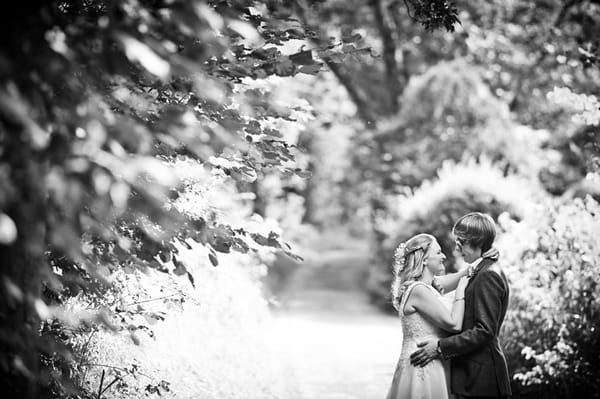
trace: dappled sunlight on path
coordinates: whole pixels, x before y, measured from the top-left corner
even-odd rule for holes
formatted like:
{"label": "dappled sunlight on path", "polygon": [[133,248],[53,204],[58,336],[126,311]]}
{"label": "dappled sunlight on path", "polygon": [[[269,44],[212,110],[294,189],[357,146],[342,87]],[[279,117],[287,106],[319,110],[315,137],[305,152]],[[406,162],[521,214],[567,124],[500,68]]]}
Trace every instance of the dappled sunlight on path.
{"label": "dappled sunlight on path", "polygon": [[281,296],[281,306],[275,312],[275,323],[272,342],[283,365],[283,374],[291,399],[368,399],[385,398],[399,353],[401,345],[400,321],[395,317],[383,314],[368,303],[368,297],[360,287],[364,281],[364,268],[368,261],[367,256],[347,251],[338,251],[332,256],[323,256],[319,262],[308,262],[302,266],[294,280]]}

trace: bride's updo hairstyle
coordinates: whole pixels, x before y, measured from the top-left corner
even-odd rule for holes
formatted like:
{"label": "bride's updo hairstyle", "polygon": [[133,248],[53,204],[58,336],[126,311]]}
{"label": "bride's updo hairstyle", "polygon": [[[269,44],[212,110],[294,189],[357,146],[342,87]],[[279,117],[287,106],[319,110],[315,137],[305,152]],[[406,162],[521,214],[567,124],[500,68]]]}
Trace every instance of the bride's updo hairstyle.
{"label": "bride's updo hairstyle", "polygon": [[412,282],[416,281],[422,276],[424,268],[424,261],[426,260],[429,247],[435,241],[435,237],[429,234],[419,234],[400,244],[395,251],[393,268],[394,278],[391,291],[392,295],[393,306],[399,311],[402,296],[406,289]]}

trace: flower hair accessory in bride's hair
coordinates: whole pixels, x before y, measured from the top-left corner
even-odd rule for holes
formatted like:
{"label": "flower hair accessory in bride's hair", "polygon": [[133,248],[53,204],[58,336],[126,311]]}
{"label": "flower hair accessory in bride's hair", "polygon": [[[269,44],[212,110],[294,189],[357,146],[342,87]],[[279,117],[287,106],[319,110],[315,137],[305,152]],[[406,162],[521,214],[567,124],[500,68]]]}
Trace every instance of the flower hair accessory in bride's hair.
{"label": "flower hair accessory in bride's hair", "polygon": [[406,245],[403,241],[396,249],[394,253],[394,262],[395,270],[400,273],[403,269],[405,265],[406,249]]}
{"label": "flower hair accessory in bride's hair", "polygon": [[407,248],[405,241],[396,248],[394,255],[394,264],[396,272],[398,273],[402,272],[405,267],[406,258],[409,254],[414,252],[420,249],[424,249],[429,246],[430,243],[428,243],[416,246],[417,247]]}

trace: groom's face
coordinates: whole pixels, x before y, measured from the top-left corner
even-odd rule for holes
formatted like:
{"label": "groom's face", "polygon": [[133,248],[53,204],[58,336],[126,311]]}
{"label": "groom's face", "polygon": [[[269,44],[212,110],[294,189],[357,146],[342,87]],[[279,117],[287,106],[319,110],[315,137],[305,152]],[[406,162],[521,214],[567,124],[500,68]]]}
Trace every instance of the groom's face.
{"label": "groom's face", "polygon": [[466,263],[471,263],[481,256],[481,249],[473,247],[467,243],[464,243],[457,239],[455,241],[457,251]]}

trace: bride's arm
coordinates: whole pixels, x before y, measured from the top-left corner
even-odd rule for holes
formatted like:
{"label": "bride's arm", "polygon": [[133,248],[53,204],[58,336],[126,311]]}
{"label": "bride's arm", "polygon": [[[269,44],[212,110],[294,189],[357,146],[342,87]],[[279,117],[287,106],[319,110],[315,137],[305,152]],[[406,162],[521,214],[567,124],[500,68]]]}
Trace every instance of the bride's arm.
{"label": "bride's arm", "polygon": [[[468,267],[464,267],[463,269],[458,272],[434,277],[435,285],[442,288],[444,292],[449,292],[456,289],[457,285],[461,278],[467,275],[468,271]],[[498,249],[494,247],[491,248],[483,254],[482,253],[482,258],[498,259],[499,253]]]}
{"label": "bride's arm", "polygon": [[405,308],[412,308],[421,314],[425,318],[429,320],[437,326],[445,330],[453,333],[457,333],[461,331],[462,327],[464,312],[464,287],[467,284],[463,284],[461,289],[457,289],[451,311],[448,310],[430,289],[422,285],[415,286],[406,302]]}
{"label": "bride's arm", "polygon": [[435,285],[442,288],[444,292],[448,293],[449,292],[455,290],[461,278],[467,275],[468,271],[468,267],[465,267],[464,269],[458,272],[434,277]]}

